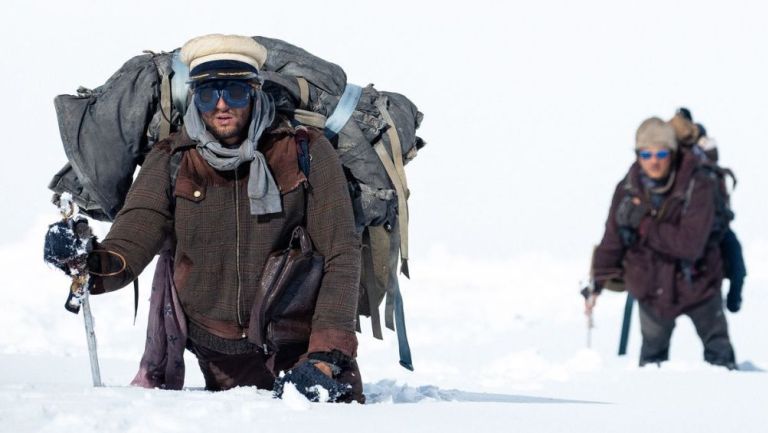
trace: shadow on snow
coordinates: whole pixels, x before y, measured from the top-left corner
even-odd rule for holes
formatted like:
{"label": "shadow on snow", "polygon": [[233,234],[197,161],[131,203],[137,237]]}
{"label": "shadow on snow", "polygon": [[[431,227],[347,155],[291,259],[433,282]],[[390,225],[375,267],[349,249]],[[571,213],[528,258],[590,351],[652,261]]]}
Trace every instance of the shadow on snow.
{"label": "shadow on snow", "polygon": [[548,403],[571,404],[606,404],[601,402],[562,399],[517,395],[471,392],[452,389],[444,390],[432,385],[413,387],[406,385],[399,385],[393,380],[383,380],[373,384],[365,384],[364,389],[367,404],[388,403],[417,403],[423,401],[461,402],[506,403]]}

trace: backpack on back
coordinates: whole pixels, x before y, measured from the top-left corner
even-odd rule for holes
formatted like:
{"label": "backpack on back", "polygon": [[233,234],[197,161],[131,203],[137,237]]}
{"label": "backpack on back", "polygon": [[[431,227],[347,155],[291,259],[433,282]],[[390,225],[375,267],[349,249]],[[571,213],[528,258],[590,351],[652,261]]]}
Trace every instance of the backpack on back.
{"label": "backpack on back", "polygon": [[[321,128],[337,150],[347,178],[357,227],[363,238],[362,267],[358,315],[371,317],[374,337],[382,338],[379,308],[385,299],[385,326],[397,331],[402,366],[413,369],[405,330],[404,315],[397,274],[398,263],[403,274],[408,276],[408,188],[404,167],[426,143],[415,134],[423,116],[409,99],[397,93],[381,92],[369,85],[364,88],[347,83],[343,69],[284,41],[256,36],[255,40],[267,48],[268,55],[262,70],[263,90],[274,99],[277,112],[291,117],[298,123]],[[102,85],[92,90],[80,87],[75,95],[60,95],[54,99],[61,137],[68,162],[54,177],[48,187],[57,193],[70,192],[84,213],[98,220],[112,221],[122,206],[133,179],[133,172],[153,145],[181,127],[188,100],[188,69],[178,60],[178,50],[156,54],[148,52],[130,59]]]}
{"label": "backpack on back", "polygon": [[699,169],[704,171],[717,185],[715,196],[715,225],[713,232],[718,241],[722,239],[725,233],[730,230],[730,223],[735,217],[730,205],[730,194],[727,180],[730,176],[732,183],[732,188],[735,188],[737,182],[735,176],[731,170],[718,164],[718,153],[715,140],[707,136],[705,128],[701,125],[693,122],[690,111],[685,108],[680,108],[669,122],[673,126],[678,143],[680,147],[691,151],[699,159]]}
{"label": "backpack on back", "polygon": [[705,127],[699,123],[694,123],[691,113],[687,108],[681,107],[669,121],[675,130],[676,137],[680,146],[691,150],[699,159],[700,167],[717,185],[715,193],[715,220],[710,241],[720,246],[726,278],[730,280],[728,298],[738,298],[740,304],[743,281],[747,273],[740,242],[729,225],[735,216],[731,208],[728,178],[731,178],[731,189],[736,187],[737,181],[733,172],[728,168],[720,166],[718,162],[719,156],[715,140],[708,136]]}

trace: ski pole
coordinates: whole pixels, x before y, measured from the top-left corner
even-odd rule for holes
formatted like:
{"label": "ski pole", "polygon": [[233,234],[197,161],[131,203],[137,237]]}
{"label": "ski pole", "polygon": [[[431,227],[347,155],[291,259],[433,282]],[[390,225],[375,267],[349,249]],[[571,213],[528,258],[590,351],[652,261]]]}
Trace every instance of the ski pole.
{"label": "ski pole", "polygon": [[[67,300],[65,304],[65,308],[72,313],[77,314],[82,306],[85,329],[88,348],[92,379],[94,388],[103,386],[100,375],[100,371],[97,353],[96,340],[92,315],[89,300],[89,293],[88,289],[90,281],[90,276],[88,272],[86,260],[82,260],[77,264],[70,265],[69,269],[72,276],[72,282]],[[78,216],[79,209],[69,193],[65,193],[60,197],[59,208],[64,220],[74,232],[75,225],[82,217]]]}
{"label": "ski pole", "polygon": [[102,387],[103,385],[101,381],[99,364],[97,352],[96,340],[92,316],[87,291],[82,303],[87,342],[88,346],[92,380],[94,387]]}
{"label": "ski pole", "polygon": [[634,300],[633,296],[627,291],[627,296],[625,306],[620,338],[618,353],[619,356],[622,356],[626,354],[628,342],[629,332],[631,321],[632,312]]}
{"label": "ski pole", "polygon": [[585,314],[587,317],[587,336],[586,347],[591,350],[592,330],[594,327],[593,311],[596,301],[596,295],[594,277],[594,272],[593,268],[595,251],[597,247],[595,246],[593,249],[590,265],[589,274],[589,283],[580,292],[585,300]]}
{"label": "ski pole", "polygon": [[587,316],[587,348],[591,350],[592,330],[594,327],[594,322],[593,317],[592,310],[590,310],[588,315]]}
{"label": "ski pole", "polygon": [[591,350],[592,330],[594,327],[593,313],[593,309],[595,304],[594,287],[594,283],[590,281],[589,285],[581,290],[581,294],[585,300],[585,314],[587,318],[587,336],[586,347]]}

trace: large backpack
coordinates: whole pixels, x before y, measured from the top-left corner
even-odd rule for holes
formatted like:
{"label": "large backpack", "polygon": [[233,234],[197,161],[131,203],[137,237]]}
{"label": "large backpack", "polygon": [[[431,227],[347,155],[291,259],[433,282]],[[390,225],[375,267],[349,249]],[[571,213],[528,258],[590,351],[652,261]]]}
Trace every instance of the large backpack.
{"label": "large backpack", "polygon": [[[401,365],[413,370],[405,328],[403,307],[397,275],[398,261],[402,273],[408,277],[408,187],[404,167],[426,143],[415,134],[424,116],[409,99],[397,93],[380,92],[371,85],[361,87],[348,83],[342,68],[283,41],[256,36],[255,40],[267,48],[267,58],[262,70],[263,90],[272,97],[279,112],[302,124],[322,128],[337,150],[347,178],[357,226],[363,237],[362,267],[357,315],[371,317],[373,336],[382,339],[380,305],[385,300],[385,326],[397,331]],[[153,145],[181,127],[188,100],[188,70],[180,60],[178,49],[170,52],[146,52],[129,60],[101,86],[94,89],[79,88],[76,95],[60,95],[54,99],[62,141],[68,162],[53,178],[48,187],[57,193],[69,192],[83,211],[97,220],[112,221],[122,206],[133,179],[134,172]]]}
{"label": "large backpack", "polygon": [[[693,152],[699,158],[699,169],[705,172],[717,185],[715,192],[715,222],[709,242],[720,245],[726,278],[730,280],[730,290],[741,291],[741,286],[747,273],[740,242],[729,225],[736,216],[731,207],[730,191],[736,187],[737,180],[732,170],[719,165],[719,156],[715,140],[709,137],[705,128],[701,123],[695,123],[689,109],[682,106],[668,122],[674,128],[678,145]],[[731,188],[727,187],[729,177],[731,181]]]}
{"label": "large backpack", "polygon": [[714,240],[721,240],[724,235],[730,228],[730,222],[734,219],[735,215],[731,208],[730,201],[730,191],[728,187],[728,177],[732,182],[731,189],[736,187],[737,181],[735,175],[729,168],[721,167],[718,163],[718,152],[714,140],[709,137],[703,125],[694,123],[690,111],[684,107],[679,109],[669,122],[674,129],[679,146],[690,151],[698,158],[700,170],[706,173],[717,185],[715,193],[715,214]]}

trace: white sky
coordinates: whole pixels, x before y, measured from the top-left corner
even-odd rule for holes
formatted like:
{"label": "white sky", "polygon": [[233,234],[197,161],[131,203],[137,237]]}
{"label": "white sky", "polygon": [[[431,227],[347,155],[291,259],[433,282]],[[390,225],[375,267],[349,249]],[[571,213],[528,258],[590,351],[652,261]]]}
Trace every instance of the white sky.
{"label": "white sky", "polygon": [[768,9],[763,2],[640,1],[420,2],[398,0],[385,2],[317,1],[266,2],[136,1],[119,3],[81,0],[58,2],[6,1],[0,31],[0,86],[6,103],[0,109],[5,153],[0,171],[3,242],[18,242],[40,216],[56,217],[45,186],[65,161],[52,102],[55,95],[102,84],[125,61],[145,49],[170,51],[196,35],[217,32],[264,35],[283,39],[344,67],[350,81],[408,95],[426,115],[419,133],[429,144],[407,170],[411,189],[412,269],[417,269],[419,256],[435,248],[477,257],[502,256],[534,252],[587,262],[591,246],[600,239],[611,192],[631,162],[635,127],[648,115],[671,116],[678,105],[687,105],[719,142],[722,162],[735,170],[741,183],[733,198],[737,215],[736,230],[749,250],[768,248],[762,224],[768,212],[762,188],[768,185],[766,140],[768,73]]}

